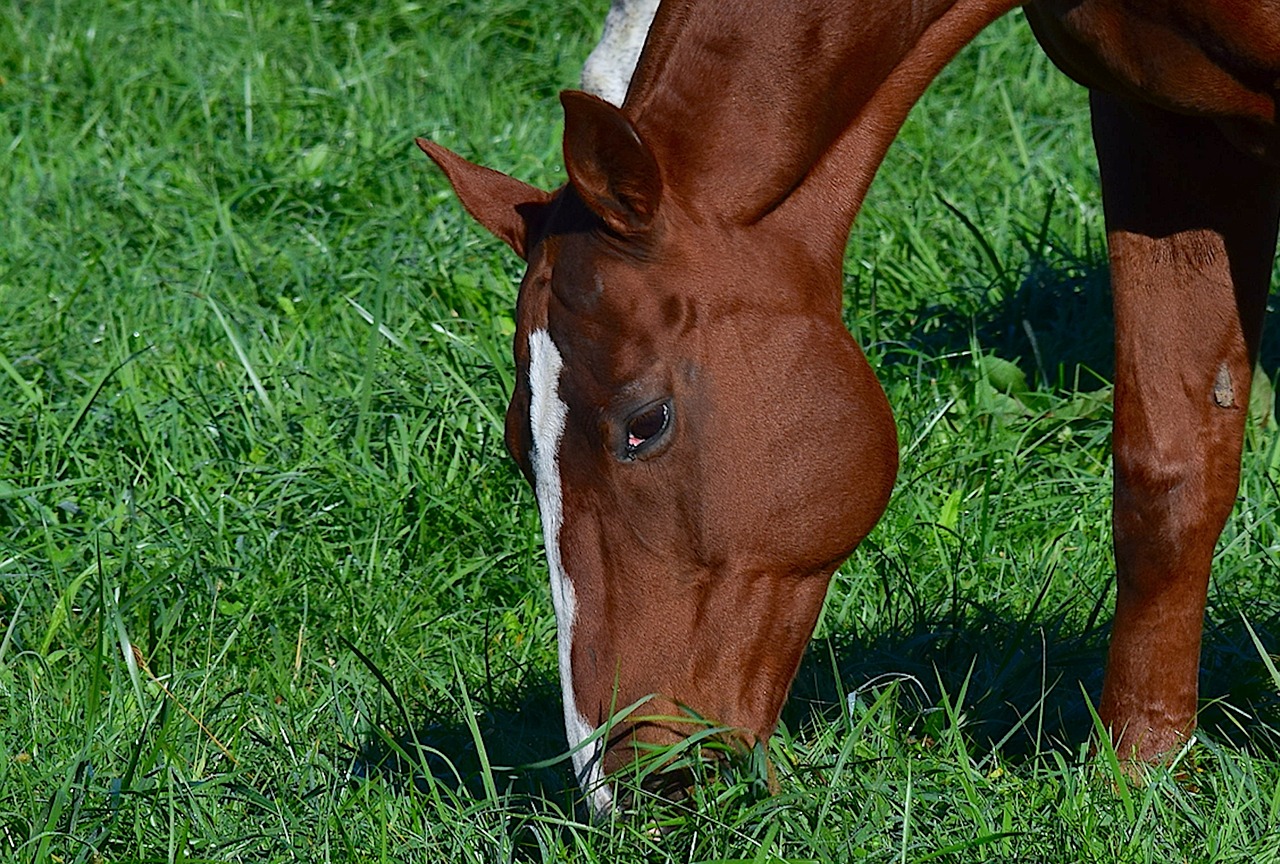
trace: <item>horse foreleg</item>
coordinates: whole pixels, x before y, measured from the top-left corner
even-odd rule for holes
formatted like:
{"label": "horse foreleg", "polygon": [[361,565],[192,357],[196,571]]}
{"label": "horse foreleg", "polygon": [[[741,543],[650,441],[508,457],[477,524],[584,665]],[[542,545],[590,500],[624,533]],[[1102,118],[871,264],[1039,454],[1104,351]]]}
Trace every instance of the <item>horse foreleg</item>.
{"label": "horse foreleg", "polygon": [[1234,149],[1212,122],[1170,114],[1095,91],[1092,95],[1093,125],[1102,177],[1116,324],[1113,522],[1117,578],[1116,610],[1100,712],[1122,759],[1158,760],[1176,750],[1195,727],[1202,622],[1213,549],[1236,498],[1243,433],[1275,242],[1280,193],[1280,172]]}

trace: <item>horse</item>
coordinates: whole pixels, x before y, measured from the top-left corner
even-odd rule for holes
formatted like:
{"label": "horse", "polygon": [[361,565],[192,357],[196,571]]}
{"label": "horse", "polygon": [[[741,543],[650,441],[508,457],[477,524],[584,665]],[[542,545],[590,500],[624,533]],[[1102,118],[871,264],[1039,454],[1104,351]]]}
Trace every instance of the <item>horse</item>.
{"label": "horse", "polygon": [[581,77],[581,89],[616,105],[622,105],[658,5],[658,0],[612,0],[603,28],[601,39],[585,61]]}
{"label": "horse", "polygon": [[[528,263],[517,300],[514,358],[518,376],[505,418],[505,443],[536,494],[551,580],[566,731],[577,779],[596,812],[615,807],[612,777],[647,747],[681,741],[701,718],[723,725],[743,748],[768,740],[836,569],[879,520],[895,481],[899,448],[889,404],[866,359],[841,322],[841,266],[847,237],[871,179],[912,105],[943,66],[988,24],[1017,5],[1009,0],[665,0],[657,10],[621,107],[581,91],[563,91],[565,186],[548,193],[419,139],[471,215]],[[1042,47],[1065,73],[1088,90],[1103,196],[1115,317],[1113,529],[1118,592],[1098,714],[1118,754],[1132,766],[1161,761],[1184,745],[1195,728],[1200,642],[1212,553],[1234,503],[1250,387],[1280,219],[1280,6],[1273,0],[1034,0],[1024,11]],[[640,712],[614,722],[614,711],[637,702]]]}

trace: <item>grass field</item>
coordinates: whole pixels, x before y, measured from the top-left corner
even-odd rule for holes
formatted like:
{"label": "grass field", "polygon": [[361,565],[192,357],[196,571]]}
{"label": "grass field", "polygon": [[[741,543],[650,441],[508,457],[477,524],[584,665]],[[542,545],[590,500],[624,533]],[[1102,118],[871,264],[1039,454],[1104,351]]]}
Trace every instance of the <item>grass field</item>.
{"label": "grass field", "polygon": [[587,823],[565,766],[552,614],[533,498],[500,445],[518,262],[471,223],[411,139],[420,134],[544,187],[560,183],[558,89],[572,85],[602,21],[605,0],[312,0],[293,2],[0,1],[0,544],[0,859],[20,861],[980,861],[1265,861],[1280,858],[1280,699],[1245,619],[1269,648],[1280,644],[1279,434],[1261,407],[1248,444],[1238,509],[1220,544],[1207,622],[1201,738],[1174,769],[1132,788],[1086,749],[1113,596],[1109,522],[1110,329],[1101,215],[1083,96],[1038,53],[1020,16],[997,23],[952,65],[913,113],[855,225],[846,263],[847,317],[897,409],[904,466],[885,520],[838,575],[771,752],[783,791],[768,797],[751,768],[707,783],[682,805],[645,801],[633,819]]}

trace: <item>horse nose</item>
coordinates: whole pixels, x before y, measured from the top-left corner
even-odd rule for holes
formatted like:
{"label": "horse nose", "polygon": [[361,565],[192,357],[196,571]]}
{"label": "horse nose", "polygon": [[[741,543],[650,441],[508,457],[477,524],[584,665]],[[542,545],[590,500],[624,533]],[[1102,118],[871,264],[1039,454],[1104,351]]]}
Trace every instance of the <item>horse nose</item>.
{"label": "horse nose", "polygon": [[605,780],[610,787],[612,812],[615,816],[635,808],[637,797],[668,802],[678,802],[687,799],[695,785],[711,778],[755,772],[771,777],[773,773],[754,771],[753,766],[768,763],[753,757],[763,757],[763,748],[751,733],[692,716],[672,702],[656,697],[638,710],[636,722],[623,721],[610,733],[602,758]]}

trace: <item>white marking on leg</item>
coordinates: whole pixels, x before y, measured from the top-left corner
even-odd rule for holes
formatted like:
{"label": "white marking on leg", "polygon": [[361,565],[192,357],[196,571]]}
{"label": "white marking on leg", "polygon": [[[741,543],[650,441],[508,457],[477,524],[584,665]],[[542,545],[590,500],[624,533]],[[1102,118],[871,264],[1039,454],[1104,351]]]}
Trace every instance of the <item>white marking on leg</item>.
{"label": "white marking on leg", "polygon": [[[546,329],[536,329],[529,334],[530,419],[532,438],[531,459],[550,573],[552,596],[557,622],[558,654],[567,741],[571,749],[576,748],[595,731],[577,707],[573,686],[571,661],[573,628],[576,620],[576,598],[574,588],[563,566],[560,553],[559,536],[563,521],[563,500],[558,457],[569,407],[558,397],[558,384],[564,361]],[[604,779],[601,761],[603,748],[601,739],[572,753],[576,777],[596,812],[605,813],[612,809],[612,791]]]}

